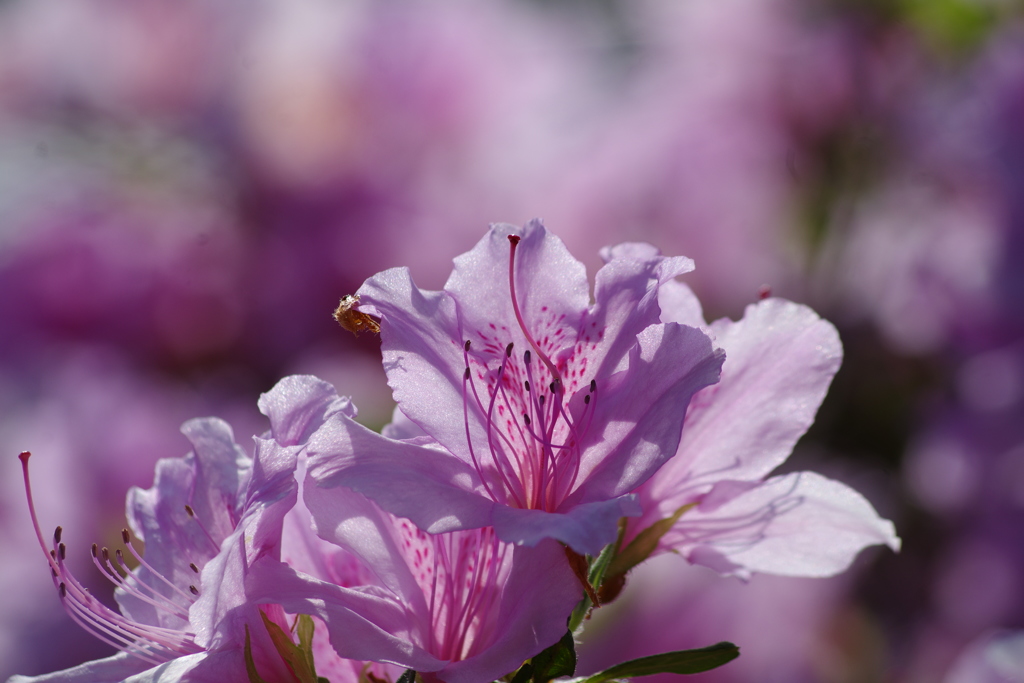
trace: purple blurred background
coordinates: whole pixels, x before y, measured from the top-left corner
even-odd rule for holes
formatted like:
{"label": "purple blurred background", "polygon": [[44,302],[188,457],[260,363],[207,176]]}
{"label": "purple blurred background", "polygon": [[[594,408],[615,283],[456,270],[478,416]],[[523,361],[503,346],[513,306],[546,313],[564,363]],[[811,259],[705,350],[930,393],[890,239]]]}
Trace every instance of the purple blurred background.
{"label": "purple blurred background", "polygon": [[[695,259],[698,270],[687,278],[713,317],[738,317],[762,290],[811,305],[839,327],[847,357],[815,424],[786,468],[818,470],[857,487],[898,527],[904,550],[866,552],[846,575],[822,581],[756,576],[748,585],[665,556],[634,574],[620,600],[593,619],[581,652],[583,674],[625,658],[734,640],[744,653],[738,661],[695,681],[848,683],[874,681],[969,683],[989,644],[1024,626],[1024,10],[1013,0],[538,0],[413,2],[384,0],[0,0],[0,440],[9,456],[0,469],[0,578],[0,677],[49,671],[107,653],[63,614],[32,535],[15,454],[31,449],[43,527],[63,524],[71,558],[86,576],[89,544],[118,539],[127,487],[151,485],[154,461],[188,450],[177,428],[188,417],[216,414],[232,422],[240,444],[263,429],[255,398],[286,373],[314,372],[354,397],[366,425],[383,426],[393,408],[373,337],[353,338],[330,319],[337,300],[379,269],[408,264],[420,286],[440,288],[455,256],[471,247],[491,220],[518,223],[540,216],[594,272],[602,244],[641,240]],[[112,590],[94,573],[89,586],[107,600]]]}

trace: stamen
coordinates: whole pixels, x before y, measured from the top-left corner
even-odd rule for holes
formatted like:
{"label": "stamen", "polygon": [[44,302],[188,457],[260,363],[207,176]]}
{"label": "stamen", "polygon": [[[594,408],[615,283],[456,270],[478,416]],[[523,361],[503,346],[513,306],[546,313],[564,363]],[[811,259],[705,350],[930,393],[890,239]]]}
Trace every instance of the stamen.
{"label": "stamen", "polygon": [[[197,653],[203,650],[193,642],[194,634],[183,631],[138,623],[121,615],[97,600],[66,568],[67,547],[62,541],[62,527],[56,527],[53,537],[55,547],[46,549],[34,504],[28,468],[29,452],[24,452],[19,455],[22,464],[27,503],[34,531],[50,567],[52,577],[63,607],[70,617],[85,630],[109,645],[154,665],[168,661],[180,655]],[[93,560],[98,566],[100,555],[109,567],[112,580],[125,587],[124,580],[112,569],[107,548],[100,550],[94,543],[90,548]],[[123,563],[123,557],[118,550],[118,560]]]}
{"label": "stamen", "polygon": [[220,548],[220,545],[214,538],[202,523],[196,515],[194,510],[190,505],[186,504],[184,508],[190,519],[194,520],[199,527],[203,532],[211,544],[215,551],[219,552]]}

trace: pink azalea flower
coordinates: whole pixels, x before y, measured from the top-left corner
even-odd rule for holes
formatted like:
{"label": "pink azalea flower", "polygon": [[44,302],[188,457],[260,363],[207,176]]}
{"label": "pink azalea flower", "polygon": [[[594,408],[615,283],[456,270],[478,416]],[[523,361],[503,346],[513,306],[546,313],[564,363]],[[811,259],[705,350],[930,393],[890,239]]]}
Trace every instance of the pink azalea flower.
{"label": "pink azalea flower", "polygon": [[499,540],[530,546],[554,537],[579,552],[595,554],[614,538],[618,518],[640,512],[630,494],[676,451],[686,405],[695,392],[717,380],[722,360],[705,334],[692,327],[659,321],[658,286],[693,268],[689,259],[623,251],[597,273],[593,305],[584,267],[536,220],[521,228],[496,224],[473,250],[455,259],[455,268],[443,291],[420,291],[405,268],[387,270],[367,280],[359,290],[361,312],[379,316],[384,365],[400,411],[430,438],[402,442],[376,434],[339,414],[309,441],[310,471],[320,486],[342,485],[363,493],[390,512],[413,521],[420,529],[434,533],[494,526]]}
{"label": "pink azalea flower", "polygon": [[[677,454],[637,491],[644,514],[629,521],[627,541],[644,529],[683,510],[677,521],[661,538],[656,552],[674,551],[722,573],[746,576],[753,571],[792,576],[829,576],[844,570],[863,547],[882,543],[898,550],[900,542],[890,521],[880,518],[868,501],[853,489],[811,471],[769,476],[787,457],[811,423],[842,360],[842,348],[836,329],[805,306],[779,299],[767,299],[748,307],[742,321],[717,320],[709,328],[727,355],[720,382],[699,392],[690,404]],[[699,303],[687,286],[675,281],[661,288],[662,319],[706,327]]]}
{"label": "pink azalea flower", "polygon": [[[335,412],[355,413],[348,401],[302,378],[287,378],[260,399],[260,410],[271,419],[271,432],[257,440],[256,458],[250,458],[234,442],[230,426],[215,418],[190,420],[182,427],[194,450],[184,458],[160,460],[152,489],[132,489],[128,494],[127,515],[133,536],[145,542],[145,558],[134,546],[127,528],[123,534],[125,544],[140,566],[130,571],[120,550],[113,554],[93,546],[94,563],[117,587],[115,594],[121,613],[96,600],[65,565],[66,549],[58,526],[51,550],[41,534],[29,491],[30,510],[60,598],[68,614],[85,629],[122,652],[111,657],[40,677],[13,677],[11,681],[73,681],[79,683],[130,680],[136,683],[163,681],[248,681],[243,654],[247,624],[251,626],[252,651],[257,668],[269,677],[292,680],[251,600],[246,600],[244,586],[251,563],[279,554],[282,520],[297,498],[294,464],[310,429]],[[27,454],[22,454],[28,488]]]}

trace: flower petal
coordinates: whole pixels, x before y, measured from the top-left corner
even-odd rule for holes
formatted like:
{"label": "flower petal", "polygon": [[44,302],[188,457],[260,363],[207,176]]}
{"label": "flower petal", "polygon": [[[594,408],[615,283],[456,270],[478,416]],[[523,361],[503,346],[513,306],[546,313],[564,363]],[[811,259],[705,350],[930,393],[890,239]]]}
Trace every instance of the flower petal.
{"label": "flower petal", "polygon": [[862,548],[881,543],[898,551],[900,542],[890,521],[882,519],[864,497],[845,485],[812,472],[801,472],[772,478],[759,485],[742,484],[732,490],[737,494],[725,502],[717,500],[710,506],[701,505],[685,513],[680,520],[662,539],[662,546],[683,553],[691,562],[708,566],[723,573],[747,576],[752,572],[805,577],[828,577],[844,571]]}
{"label": "flower petal", "polygon": [[[335,416],[308,441],[309,473],[320,487],[331,488],[341,485],[368,496],[390,513],[412,520],[420,528],[430,533],[489,526],[494,503],[476,492],[480,485],[475,471],[459,459],[439,449],[388,439],[343,416]],[[315,516],[319,512],[311,507]]]}
{"label": "flower petal", "polygon": [[7,683],[119,683],[152,667],[149,663],[123,652],[121,652],[110,657],[84,663],[66,670],[35,676],[27,676],[15,675],[8,679]]}
{"label": "flower petal", "polygon": [[758,481],[787,459],[797,441],[810,425],[842,360],[842,348],[835,328],[808,307],[779,299],[769,299],[747,307],[742,321],[717,320],[712,327],[727,355],[720,382],[697,393],[688,409],[677,456],[669,460],[639,491],[645,514],[639,526],[645,526],[670,515],[681,506],[694,500],[718,480]]}
{"label": "flower petal", "polygon": [[379,595],[343,587],[296,572],[285,564],[266,559],[253,568],[246,587],[254,601],[279,604],[288,612],[319,617],[328,627],[331,643],[340,656],[352,659],[378,661],[393,664],[423,672],[440,670],[447,663],[432,656],[416,643],[420,635],[409,630],[413,626],[404,607],[397,602]]}
{"label": "flower petal", "polygon": [[334,386],[314,376],[288,376],[281,380],[268,392],[261,395],[258,404],[261,412],[270,419],[272,436],[282,445],[300,445],[331,415],[338,412],[355,418],[356,410],[349,397],[339,397]]}
{"label": "flower petal", "polygon": [[498,680],[504,675],[515,670],[521,663],[559,640],[566,632],[566,621],[573,608],[582,597],[582,587],[569,568],[563,549],[558,543],[549,539],[532,548],[515,547],[512,563],[512,570],[504,587],[504,597],[493,623],[499,626],[479,653],[462,661],[450,664],[438,676],[447,683],[475,683]]}
{"label": "flower petal", "polygon": [[[649,477],[674,453],[679,442],[686,407],[693,393],[717,381],[724,356],[713,350],[708,336],[693,328],[670,323],[650,327],[640,334],[629,358],[629,367],[598,387],[595,395],[591,428],[583,438],[583,456],[580,469],[585,481],[567,500],[570,505],[616,498],[631,491]],[[582,412],[582,400],[574,400],[573,410]]]}
{"label": "flower petal", "polygon": [[[457,322],[454,302],[446,293],[420,290],[413,282],[407,268],[384,271],[366,280],[358,291],[362,309],[382,317],[381,348],[384,367],[396,401],[405,415],[435,439],[466,460],[466,434],[462,410],[463,401],[462,380],[465,365],[462,353],[464,341]],[[474,420],[470,427],[483,434],[478,420]]]}
{"label": "flower petal", "polygon": [[685,257],[665,257],[653,246],[640,243],[627,243],[601,250],[607,263],[598,272],[595,279],[595,305],[585,317],[583,327],[584,336],[592,329],[601,331],[591,348],[582,347],[599,380],[623,369],[623,361],[636,342],[637,335],[648,327],[661,322],[659,302],[659,287],[677,276],[693,270],[693,261]]}
{"label": "flower petal", "polygon": [[556,539],[568,545],[578,552],[597,556],[604,546],[615,540],[618,520],[624,516],[634,516],[640,514],[641,509],[632,495],[609,500],[592,502],[570,507],[565,513],[551,513],[540,510],[514,508],[503,506],[494,506],[494,528],[500,539],[506,542],[534,546],[546,538]]}

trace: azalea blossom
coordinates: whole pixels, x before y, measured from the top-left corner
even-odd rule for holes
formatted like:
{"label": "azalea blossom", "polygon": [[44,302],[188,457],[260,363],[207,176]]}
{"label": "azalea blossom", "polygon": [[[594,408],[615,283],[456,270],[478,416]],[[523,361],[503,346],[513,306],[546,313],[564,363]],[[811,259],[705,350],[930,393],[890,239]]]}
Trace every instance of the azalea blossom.
{"label": "azalea blossom", "polygon": [[614,538],[618,518],[640,512],[630,493],[676,452],[686,406],[694,392],[717,381],[723,357],[704,333],[693,327],[659,320],[658,287],[694,267],[688,258],[622,251],[597,273],[592,304],[584,267],[536,220],[522,228],[496,224],[471,252],[456,258],[454,271],[442,291],[420,291],[405,268],[395,268],[370,277],[357,292],[361,313],[379,317],[383,362],[400,411],[426,435],[410,442],[380,436],[339,413],[309,440],[310,472],[320,486],[343,485],[366,495],[388,510],[431,534],[493,526],[500,540],[529,546],[554,537],[581,553],[595,554]]}
{"label": "azalea blossom", "polygon": [[836,329],[806,306],[779,299],[767,299],[747,307],[742,321],[720,320],[706,326],[699,302],[686,285],[675,281],[661,288],[662,319],[709,328],[727,355],[720,382],[699,392],[690,403],[677,455],[637,490],[644,514],[629,521],[626,542],[662,519],[676,519],[661,537],[655,553],[674,550],[694,563],[708,566],[722,573],[748,576],[752,571],[791,576],[829,576],[844,570],[862,548],[881,543],[898,550],[900,542],[890,521],[880,518],[865,497],[845,485],[809,471],[769,476],[787,457],[811,423],[842,360],[842,348]]}
{"label": "azalea blossom", "polygon": [[[29,453],[21,454],[31,515],[61,600],[68,614],[83,628],[122,652],[108,658],[40,677],[13,677],[11,682],[58,681],[90,682],[131,680],[135,683],[162,681],[248,681],[243,651],[248,638],[256,667],[268,678],[291,680],[289,670],[280,657],[253,602],[246,600],[244,586],[250,566],[261,558],[279,554],[282,519],[296,499],[295,464],[310,425],[318,424],[335,411],[355,414],[348,400],[303,385],[303,378],[287,378],[260,399],[260,409],[271,419],[271,431],[257,440],[256,458],[250,458],[234,441],[229,425],[212,417],[189,421],[181,429],[194,447],[185,458],[160,460],[152,489],[131,489],[127,503],[128,528],[122,534],[127,550],[140,565],[131,570],[122,552],[92,546],[93,563],[115,584],[120,613],[99,602],[65,566],[66,549],[59,526],[48,549],[36,517],[28,474]],[[135,547],[131,537],[145,542],[145,557]],[[284,615],[271,609],[271,619]]]}

